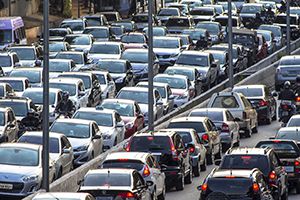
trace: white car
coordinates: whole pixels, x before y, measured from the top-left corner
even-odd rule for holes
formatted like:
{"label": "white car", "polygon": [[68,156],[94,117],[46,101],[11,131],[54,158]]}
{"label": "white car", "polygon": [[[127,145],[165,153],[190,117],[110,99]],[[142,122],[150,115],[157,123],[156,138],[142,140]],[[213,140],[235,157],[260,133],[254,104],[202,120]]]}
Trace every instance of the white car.
{"label": "white car", "polygon": [[89,51],[88,58],[92,59],[95,61],[97,61],[103,59],[120,59],[121,57],[122,51],[123,53],[124,48],[123,44],[120,42],[94,42]]}
{"label": "white car", "polygon": [[43,69],[41,67],[27,68],[23,67],[25,68],[19,68],[13,69],[9,75],[9,77],[18,77],[27,78],[32,88],[33,87],[40,87],[42,86],[43,76],[43,72],[42,74]]}
{"label": "white car", "polygon": [[69,140],[73,148],[74,152],[74,165],[79,166],[91,160],[99,155],[103,152],[103,139],[100,131],[95,121],[79,119],[58,119],[54,121],[50,128],[50,131],[64,134]]}
{"label": "white car", "polygon": [[95,74],[99,81],[101,87],[102,95],[102,99],[110,98],[114,98],[117,92],[115,83],[113,79],[108,71],[93,71],[93,74]]}
{"label": "white car", "polygon": [[86,107],[88,103],[88,99],[89,95],[90,94],[86,93],[84,84],[82,80],[81,79],[71,78],[56,78],[54,79],[50,79],[49,82],[49,87],[52,88],[57,88],[63,90],[61,91],[65,91],[69,92],[70,97],[69,97],[73,102],[77,110],[78,109],[81,107]]}
{"label": "white car", "polygon": [[[58,133],[51,132],[50,131],[49,136],[50,157],[55,163],[56,173],[55,178],[57,179],[71,171],[73,168],[73,162],[74,158],[73,149],[68,139],[65,135]],[[41,132],[26,132],[19,138],[18,142],[21,143],[27,143],[41,145],[43,144],[43,133]]]}
{"label": "white car", "polygon": [[[62,91],[59,89],[53,88],[49,88],[49,123],[52,123],[56,118],[57,117],[54,111],[58,104],[62,99]],[[29,88],[24,91],[22,95],[24,97],[26,97],[32,100],[32,101],[35,105],[41,107],[42,109],[43,103],[43,88],[39,88]]]}
{"label": "white car", "polygon": [[35,200],[70,200],[70,197],[72,197],[72,200],[95,200],[95,198],[91,195],[87,193],[80,193],[62,192],[47,192],[43,193],[39,193],[32,199]]}
{"label": "white car", "polygon": [[90,120],[94,120],[97,124],[102,134],[104,144],[103,145],[103,150],[107,150],[111,148],[117,144],[123,141],[125,136],[125,124],[120,115],[120,114],[113,110],[105,109],[101,108],[103,107],[99,107],[97,108],[82,108],[78,110],[74,113],[73,118],[78,119]]}
{"label": "white car", "polygon": [[72,30],[73,34],[81,34],[87,26],[87,21],[84,19],[64,19],[61,23],[59,27],[62,28],[70,28]]}
{"label": "white car", "polygon": [[300,127],[300,114],[296,114],[298,115],[293,115],[289,120],[286,126],[287,127]]}
{"label": "white car", "polygon": [[13,89],[16,95],[20,97],[24,91],[26,89],[30,87],[30,85],[28,79],[24,77],[0,77],[0,83],[9,83]]}
{"label": "white car", "polygon": [[70,35],[66,35],[64,39],[64,42],[66,42],[70,45],[71,49],[76,51],[87,52],[91,47],[93,43],[93,36],[89,34],[68,34]]}

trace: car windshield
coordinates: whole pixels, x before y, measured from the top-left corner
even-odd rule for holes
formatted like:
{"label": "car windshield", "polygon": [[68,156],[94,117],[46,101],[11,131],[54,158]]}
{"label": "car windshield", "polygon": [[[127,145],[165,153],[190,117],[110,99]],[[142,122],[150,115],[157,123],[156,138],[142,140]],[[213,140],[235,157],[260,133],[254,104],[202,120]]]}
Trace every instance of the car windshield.
{"label": "car windshield", "polygon": [[173,77],[154,77],[153,81],[156,82],[167,83],[171,88],[176,89],[186,89],[188,87],[186,79]]}
{"label": "car windshield", "polygon": [[254,40],[255,42],[254,35],[248,35],[238,34],[234,34],[233,37],[234,44],[240,44],[250,48],[252,48],[252,47],[254,43],[253,44]]}
{"label": "car windshield", "polygon": [[293,116],[289,121],[287,125],[287,127],[300,127],[300,118],[295,118],[297,117],[293,118]]}
{"label": "car windshield", "polygon": [[[154,88],[157,89],[161,97],[162,98],[166,98],[166,88],[163,86],[155,86],[154,84]],[[140,84],[135,86],[140,87],[148,88],[148,84]]]}
{"label": "car windshield", "polygon": [[212,53],[214,58],[214,60],[218,60],[220,63],[221,64],[226,64],[226,54],[222,53]]}
{"label": "car windshield", "polygon": [[122,26],[124,27],[124,29],[130,32],[131,32],[131,31],[133,28],[133,24],[130,22],[116,22],[118,23],[113,23],[113,25]]}
{"label": "car windshield", "polygon": [[104,16],[106,17],[107,21],[116,21],[117,19],[117,15],[114,13],[105,13]]}
{"label": "car windshield", "polygon": [[92,29],[85,29],[83,32],[83,34],[89,34],[93,35],[94,38],[107,38],[109,37],[109,33],[108,29],[100,29],[96,28],[94,29],[90,28]]}
{"label": "car windshield", "polygon": [[70,71],[70,67],[71,67],[69,62],[52,61],[51,61],[50,59],[49,64],[49,72],[68,72]]}
{"label": "car windshield", "polygon": [[84,85],[86,88],[90,88],[92,87],[91,84],[91,79],[89,75],[73,74],[63,74],[59,75],[59,77],[74,78],[81,79],[83,81]]}
{"label": "car windshield", "polygon": [[[166,29],[165,29],[161,27],[153,27],[153,36],[165,36],[166,34]],[[148,28],[147,27],[146,29],[145,27],[144,32],[146,35],[147,37],[149,33]]]}
{"label": "car windshield", "polygon": [[173,68],[171,67],[172,68],[167,68],[164,73],[167,74],[175,74],[187,76],[191,82],[192,81],[195,80],[195,72],[194,70],[184,69]]}
{"label": "car windshield", "polygon": [[196,16],[194,15],[199,16],[210,16],[214,15],[214,13],[213,9],[207,8],[205,8],[201,9],[198,8],[194,9],[190,11],[190,14]]}
{"label": "car windshield", "polygon": [[12,42],[12,31],[10,30],[0,30],[0,44],[8,44]]}
{"label": "car windshield", "polygon": [[282,35],[281,31],[279,27],[270,26],[266,26],[262,25],[263,26],[260,26],[258,30],[264,30],[271,31],[273,33],[274,37],[281,37]]}
{"label": "car windshield", "polygon": [[51,83],[50,81],[49,86],[51,88],[55,88],[63,90],[61,91],[66,91],[68,92],[70,96],[75,96],[76,94],[76,84],[68,83]]}
{"label": "car windshield", "polygon": [[107,44],[96,44],[92,45],[92,46],[89,52],[89,53],[94,54],[119,54],[120,52],[120,50],[119,45]]}
{"label": "car windshield", "polygon": [[255,147],[264,148],[268,148],[266,147],[273,148],[275,152],[278,156],[280,158],[295,158],[299,157],[299,150],[298,146],[294,144],[294,145],[288,142],[286,142],[278,140],[279,141],[275,140],[273,141],[265,142],[261,142]]}
{"label": "car windshield", "polygon": [[240,194],[244,194],[248,196],[249,190],[252,186],[252,182],[251,179],[235,177],[236,178],[217,177],[219,178],[209,178],[207,182],[207,183],[209,186],[211,191],[215,191],[222,192],[228,194],[235,194],[233,195]]}
{"label": "car windshield", "polygon": [[297,65],[295,66],[295,69],[299,69],[299,66],[296,66],[299,65],[300,65],[300,59],[299,58],[296,58],[292,59],[281,59],[279,65]]}
{"label": "car windshield", "polygon": [[88,26],[101,26],[102,24],[101,23],[101,19],[98,17],[93,18],[95,17],[86,17],[87,22]]}
{"label": "car windshield", "polygon": [[4,126],[5,124],[5,113],[4,112],[0,112],[0,126]]}
{"label": "car windshield", "polygon": [[131,178],[130,174],[114,173],[108,173],[110,174],[104,173],[100,173],[96,174],[96,173],[94,174],[90,174],[86,175],[83,182],[83,186],[107,186],[113,187],[116,186],[127,186],[127,187],[131,186]]}
{"label": "car windshield", "polygon": [[2,83],[6,83],[10,84],[14,91],[17,92],[22,92],[24,89],[23,81],[19,80],[1,80],[0,78],[0,82]]}
{"label": "car windshield", "polygon": [[261,7],[259,6],[243,6],[241,10],[241,13],[260,13],[261,9]]}
{"label": "car windshield", "polygon": [[168,128],[186,128],[193,129],[198,133],[202,133],[206,132],[206,130],[203,124],[204,123],[200,121],[198,122],[191,122],[185,121],[187,122],[170,122],[170,125],[169,123]]}
{"label": "car windshield", "polygon": [[[228,18],[226,17],[219,17],[221,18],[216,18],[215,21],[220,23],[222,27],[223,26],[228,26]],[[236,18],[233,18],[232,21],[232,26],[235,27],[236,27],[238,22]]]}
{"label": "car windshield", "polygon": [[201,29],[193,30],[187,29],[189,30],[183,30],[183,32],[181,33],[189,35],[192,40],[198,40],[202,37],[205,37],[205,29]]}
{"label": "car windshield", "polygon": [[[38,104],[42,105],[43,103],[43,91],[41,90],[39,91],[23,91],[25,92],[21,95],[24,97],[28,97],[27,98],[31,99],[34,104]],[[56,92],[49,92],[49,105],[55,105],[56,96]]]}
{"label": "car windshield", "polygon": [[117,98],[120,99],[127,99],[136,101],[137,103],[144,104],[148,104],[148,92],[138,91],[134,91],[122,90],[118,93]]}
{"label": "car windshield", "polygon": [[166,25],[168,27],[189,27],[190,25],[189,20],[187,19],[170,18],[167,22]]}
{"label": "car windshield", "polygon": [[269,167],[268,158],[264,155],[251,155],[248,154],[244,155],[228,155],[224,156],[221,164],[219,168],[222,169],[231,169],[229,170],[238,169],[252,169],[257,168],[265,174],[265,175],[268,174]]}
{"label": "car windshield", "polygon": [[271,33],[270,34],[265,32],[258,32],[258,34],[262,35],[265,39],[267,41],[271,41],[272,40]]}
{"label": "car windshield", "polygon": [[122,55],[122,59],[124,59],[130,61],[132,63],[148,63],[148,53],[143,51],[142,52],[134,51],[125,51]]}
{"label": "car windshield", "polygon": [[111,113],[91,112],[93,111],[89,112],[77,111],[73,117],[73,118],[78,119],[91,120],[96,121],[99,127],[100,126],[112,127],[113,125],[113,118]]}
{"label": "car windshield", "polygon": [[110,26],[110,30],[113,35],[122,35],[124,33],[124,29],[121,27],[119,27],[115,26],[117,27],[112,26],[111,28]]}
{"label": "car windshield", "polygon": [[13,48],[9,49],[13,52],[15,52],[17,54],[19,59],[22,60],[36,60],[36,57],[35,52],[33,48]]}
{"label": "car windshield", "polygon": [[300,9],[297,7],[292,8],[290,10],[290,14],[293,14],[300,15]]}
{"label": "car windshield", "polygon": [[39,156],[39,152],[40,151],[31,149],[16,147],[0,147],[0,155],[1,159],[0,160],[0,164],[6,165],[23,166],[38,166],[40,161]]}
{"label": "car windshield", "polygon": [[258,97],[263,96],[263,89],[259,88],[237,88],[233,89],[234,92],[241,93],[245,96],[248,97]]}
{"label": "car windshield", "polygon": [[144,164],[140,161],[136,160],[123,159],[119,159],[117,160],[110,160],[104,161],[104,163],[102,165],[103,168],[114,168],[137,169],[135,170],[140,171],[144,168]]}
{"label": "car windshield", "polygon": [[239,105],[237,101],[234,96],[217,96],[214,100],[213,104],[212,102],[212,107],[219,108],[239,108]]}
{"label": "car windshield", "polygon": [[50,43],[49,46],[49,51],[52,52],[58,52],[67,50],[65,48],[65,46],[63,42],[59,42],[57,43]]}
{"label": "car windshield", "polygon": [[126,63],[124,62],[112,61],[100,60],[97,64],[100,69],[103,69],[109,71],[111,73],[125,73],[126,71]]}
{"label": "car windshield", "polygon": [[11,77],[26,77],[29,81],[31,83],[40,83],[41,81],[41,71],[25,70],[14,70],[8,75]]}
{"label": "car windshield", "polygon": [[145,38],[143,35],[123,35],[121,39],[121,42],[126,43],[146,43]]}
{"label": "car windshield", "polygon": [[28,109],[27,102],[8,101],[0,101],[0,107],[11,107],[14,112],[15,116],[20,117],[25,117],[27,115],[28,111]]}
{"label": "car windshield", "polygon": [[11,67],[12,66],[11,57],[9,56],[1,56],[0,54],[0,61],[1,59],[0,67]]}
{"label": "car windshield", "polygon": [[161,9],[157,15],[158,16],[179,16],[179,13],[177,9]]}
{"label": "car windshield", "polygon": [[100,85],[104,85],[107,84],[105,77],[105,75],[103,74],[99,74],[97,73],[95,74],[97,78],[99,81]]}
{"label": "car windshield", "polygon": [[214,122],[220,122],[224,121],[223,112],[224,111],[214,111],[208,110],[204,111],[204,110],[202,111],[192,111],[189,116],[194,117],[207,117]]}
{"label": "car windshield", "polygon": [[63,53],[59,53],[56,57],[56,58],[61,59],[65,59],[72,60],[77,64],[84,64],[83,56],[80,54],[74,54],[70,53],[70,54]]}
{"label": "car windshield", "polygon": [[[18,141],[20,143],[28,143],[32,144],[43,145],[43,137],[41,136],[24,135],[23,135]],[[58,138],[49,137],[49,143],[50,153],[59,153],[60,149],[59,148],[59,142]]]}
{"label": "car windshield", "polygon": [[69,43],[71,45],[90,45],[91,42],[89,37],[87,36],[76,36],[68,35],[65,39],[65,41]]}
{"label": "car windshield", "polygon": [[136,23],[148,23],[148,15],[136,15],[132,17],[132,21],[134,21]]}
{"label": "car windshield", "polygon": [[56,37],[54,36],[64,37],[69,33],[65,30],[50,29],[49,32],[49,36]]}
{"label": "car windshield", "polygon": [[90,128],[89,124],[72,123],[64,122],[56,122],[58,121],[54,122],[50,128],[50,131],[64,134],[66,137],[75,138],[89,138],[90,136]]}
{"label": "car windshield", "polygon": [[174,38],[175,39],[169,39],[163,38],[161,39],[155,38],[153,42],[153,47],[156,48],[179,48],[180,44],[178,39]]}
{"label": "car windshield", "polygon": [[108,109],[116,110],[121,116],[125,116],[132,117],[134,116],[134,108],[133,104],[129,103],[112,102],[103,102],[101,105],[103,108]]}
{"label": "car windshield", "polygon": [[83,22],[63,22],[61,25],[62,28],[69,28],[73,31],[83,31],[84,27],[83,26]]}
{"label": "car windshield", "polygon": [[134,137],[131,139],[130,146],[130,151],[135,152],[154,152],[169,151],[171,150],[170,145],[170,138],[167,136],[154,136],[148,135],[150,136],[142,136]]}
{"label": "car windshield", "polygon": [[208,62],[208,56],[195,55],[191,54],[190,55],[188,54],[180,54],[180,55],[177,60],[176,63],[177,64],[190,65],[195,66],[199,67],[197,66],[207,67],[209,65]]}
{"label": "car windshield", "polygon": [[208,34],[216,35],[220,32],[220,28],[219,25],[215,24],[203,23],[199,23],[197,24],[197,28],[207,29],[206,30],[210,33]]}
{"label": "car windshield", "polygon": [[276,133],[276,138],[281,139],[286,139],[300,141],[300,134],[299,132],[295,130],[296,131],[289,131],[279,130],[277,134]]}

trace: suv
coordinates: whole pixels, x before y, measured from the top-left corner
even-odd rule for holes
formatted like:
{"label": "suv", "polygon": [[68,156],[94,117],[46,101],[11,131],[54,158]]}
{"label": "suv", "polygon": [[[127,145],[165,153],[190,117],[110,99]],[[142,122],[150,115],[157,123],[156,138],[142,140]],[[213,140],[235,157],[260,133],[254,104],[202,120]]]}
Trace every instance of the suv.
{"label": "suv", "polygon": [[287,173],[288,177],[289,186],[295,187],[297,194],[300,194],[300,150],[296,142],[292,140],[276,139],[274,140],[264,140],[257,143],[256,147],[259,148],[264,148],[269,147],[273,148],[275,152],[278,156]]}
{"label": "suv", "polygon": [[243,130],[243,134],[247,137],[251,137],[252,132],[257,133],[258,122],[257,121],[257,114],[256,110],[252,107],[251,103],[246,99],[244,95],[236,92],[219,92],[221,93],[216,93],[211,97],[207,107],[210,108],[225,108],[230,111],[233,116],[234,118],[235,116],[235,121],[238,121],[240,128],[240,130]]}
{"label": "suv", "polygon": [[190,164],[190,154],[188,150],[184,146],[181,136],[177,133],[173,131],[166,132],[157,132],[143,133],[135,135],[131,138],[127,145],[125,149],[128,152],[150,152],[154,156],[161,166],[161,170],[165,173],[166,177],[166,184],[167,188],[176,187],[176,190],[183,190],[185,183],[189,184],[192,183],[192,167]]}
{"label": "suv", "polygon": [[274,150],[270,148],[245,148],[236,148],[228,150],[223,157],[224,160],[216,162],[217,166],[219,163],[219,169],[233,170],[240,169],[252,169],[257,168],[261,170],[270,187],[275,189],[271,191],[275,199],[287,199],[288,193],[288,179],[287,174]]}
{"label": "suv", "polygon": [[222,170],[215,168],[206,178],[201,186],[198,187],[198,190],[200,190],[200,200],[213,199],[254,199],[258,200],[265,199],[273,199],[271,193],[262,173],[259,169],[255,168],[250,170]]}

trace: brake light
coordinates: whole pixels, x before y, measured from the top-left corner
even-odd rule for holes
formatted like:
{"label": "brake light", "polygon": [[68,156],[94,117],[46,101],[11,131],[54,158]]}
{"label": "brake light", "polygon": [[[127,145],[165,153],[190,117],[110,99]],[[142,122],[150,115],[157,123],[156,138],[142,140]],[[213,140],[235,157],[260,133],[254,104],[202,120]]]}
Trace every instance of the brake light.
{"label": "brake light", "polygon": [[120,194],[116,195],[122,198],[133,198],[136,196],[131,192],[126,192],[122,193],[118,193]]}
{"label": "brake light", "polygon": [[173,142],[172,141],[170,137],[169,141],[171,149],[172,157],[174,161],[178,161],[179,160],[178,155]]}
{"label": "brake light", "polygon": [[268,102],[263,100],[260,100],[259,102],[259,106],[267,106],[268,104]]}
{"label": "brake light", "polygon": [[280,143],[280,140],[273,140],[274,143]]}
{"label": "brake light", "polygon": [[190,153],[194,153],[195,151],[195,147],[193,146],[189,148]]}
{"label": "brake light", "polygon": [[146,177],[148,177],[150,175],[150,171],[148,166],[146,164],[143,171],[143,176]]}
{"label": "brake light", "polygon": [[295,169],[295,173],[300,173],[300,162],[297,160],[295,160],[294,163]]}
{"label": "brake light", "polygon": [[273,170],[269,175],[269,180],[272,182],[276,180],[277,178],[277,176],[275,172]]}
{"label": "brake light", "polygon": [[201,190],[205,192],[207,190],[208,186],[206,183],[202,184],[201,189]]}
{"label": "brake light", "polygon": [[128,159],[124,158],[120,158],[117,160],[122,161],[128,161]]}
{"label": "brake light", "polygon": [[257,183],[253,183],[252,187],[253,191],[254,192],[258,192],[259,190],[259,185]]}
{"label": "brake light", "polygon": [[203,134],[202,137],[203,142],[204,141],[208,141],[209,139],[209,138],[208,134]]}
{"label": "brake light", "polygon": [[231,179],[236,177],[234,176],[227,176],[224,178],[228,178]]}
{"label": "brake light", "polygon": [[243,119],[247,119],[247,113],[243,111]]}
{"label": "brake light", "polygon": [[296,102],[300,102],[300,97],[296,97]]}
{"label": "brake light", "polygon": [[222,132],[229,132],[229,128],[228,124],[224,123],[223,122],[222,126],[221,130],[222,128]]}

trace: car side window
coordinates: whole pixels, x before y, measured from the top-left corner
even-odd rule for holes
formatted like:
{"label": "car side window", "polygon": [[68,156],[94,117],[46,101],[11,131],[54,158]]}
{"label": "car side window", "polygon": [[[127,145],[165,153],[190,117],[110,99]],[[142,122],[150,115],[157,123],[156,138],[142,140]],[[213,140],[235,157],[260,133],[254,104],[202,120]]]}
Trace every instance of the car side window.
{"label": "car side window", "polygon": [[154,166],[154,164],[150,156],[149,156],[146,161],[147,165],[151,168],[155,167]]}
{"label": "car side window", "polygon": [[64,142],[63,138],[61,138],[61,151],[64,151],[62,150],[67,148],[66,145],[65,140]]}
{"label": "car side window", "polygon": [[226,117],[228,121],[234,121],[234,118],[230,112],[231,111],[226,111],[225,114],[226,112]]}
{"label": "car side window", "polygon": [[95,127],[93,123],[91,126],[92,132],[92,136],[95,136],[96,134]]}
{"label": "car side window", "polygon": [[142,113],[141,112],[139,106],[136,104],[134,104],[135,109],[135,113],[138,114]]}
{"label": "car side window", "polygon": [[279,162],[278,159],[274,153],[275,152],[271,152],[270,155],[271,162],[274,168],[275,168],[279,166]]}
{"label": "car side window", "polygon": [[264,90],[265,96],[270,96],[270,92],[268,87],[264,87]]}
{"label": "car side window", "polygon": [[257,174],[256,180],[257,178],[257,183],[259,184],[260,188],[266,188],[266,182],[265,181],[262,173],[258,173],[260,174]]}
{"label": "car side window", "polygon": [[99,128],[97,124],[96,125],[94,122],[93,127],[94,130],[96,135],[99,131]]}
{"label": "car side window", "polygon": [[62,94],[63,93],[59,92],[57,98],[57,102],[60,102],[62,99]]}
{"label": "car side window", "polygon": [[122,122],[122,120],[121,116],[117,113],[115,113],[116,121],[117,123]]}
{"label": "car side window", "polygon": [[212,131],[213,128],[212,125],[208,119],[205,123],[208,130],[208,131]]}
{"label": "car side window", "polygon": [[137,189],[138,188],[144,185],[142,179],[139,175],[138,172],[135,172],[133,173],[134,185]]}
{"label": "car side window", "polygon": [[13,92],[13,90],[10,85],[7,84],[6,87],[6,94],[9,94]]}
{"label": "car side window", "polygon": [[68,140],[64,135],[62,138],[62,142],[63,141],[66,148],[70,148],[71,146],[70,142]]}
{"label": "car side window", "polygon": [[8,122],[13,122],[15,119],[12,111],[8,111]]}
{"label": "car side window", "polygon": [[250,103],[246,98],[242,96],[241,99],[245,107],[250,108],[252,107]]}
{"label": "car side window", "polygon": [[194,130],[193,133],[193,134],[195,138],[197,143],[200,144],[201,142],[201,141],[198,135]]}
{"label": "car side window", "polygon": [[15,64],[19,62],[19,59],[17,55],[13,54],[13,64]]}

